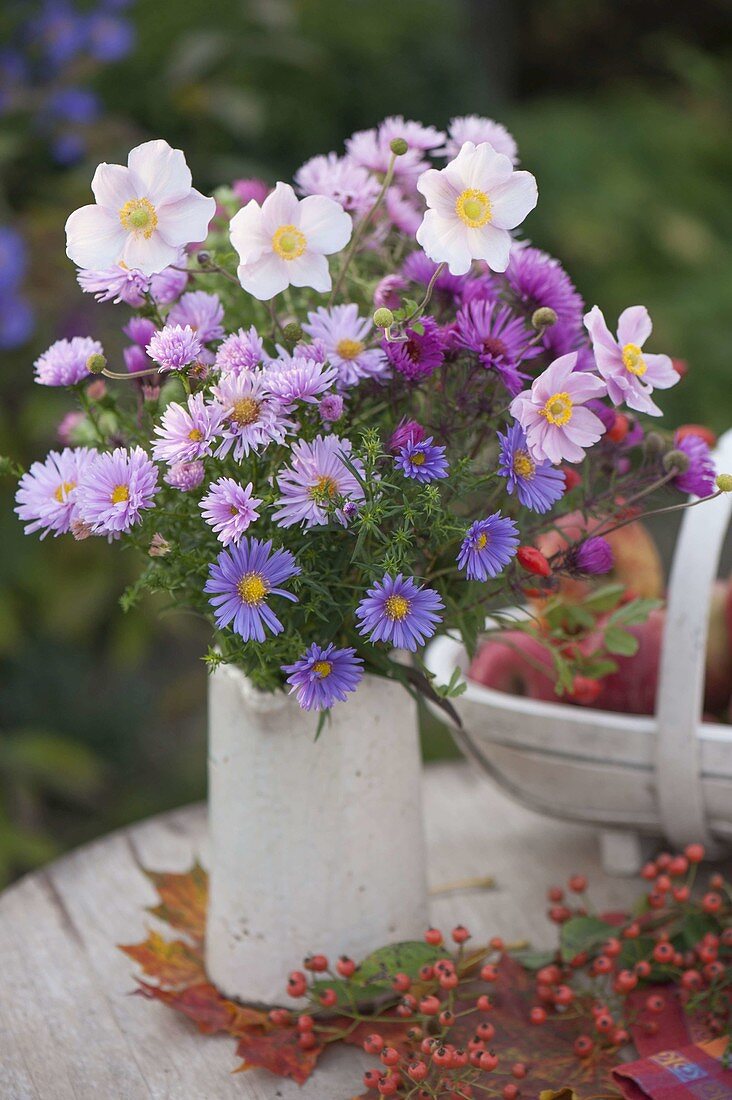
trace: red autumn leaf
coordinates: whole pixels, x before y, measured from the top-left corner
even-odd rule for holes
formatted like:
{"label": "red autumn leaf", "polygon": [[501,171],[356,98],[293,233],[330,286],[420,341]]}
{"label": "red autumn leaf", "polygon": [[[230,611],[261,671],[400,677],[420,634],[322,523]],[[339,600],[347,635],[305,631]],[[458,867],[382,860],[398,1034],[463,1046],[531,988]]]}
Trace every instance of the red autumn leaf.
{"label": "red autumn leaf", "polygon": [[189,872],[180,874],[145,870],[145,873],[154,886],[160,898],[160,904],[147,911],[176,930],[187,933],[196,940],[202,942],[205,930],[208,884],[208,875],[196,861]]}
{"label": "red autumn leaf", "polygon": [[204,982],[177,990],[165,989],[140,981],[138,992],[148,999],[156,999],[185,1015],[196,1023],[201,1032],[209,1034],[221,1031],[228,1031],[235,1014],[236,1006],[221,995],[211,983]]}
{"label": "red autumn leaf", "polygon": [[120,948],[139,965],[148,976],[156,978],[163,986],[170,987],[190,986],[206,980],[200,953],[181,940],[166,941],[158,932],[151,931],[144,942],[131,945],[121,945]]}
{"label": "red autumn leaf", "polygon": [[244,1071],[254,1068],[264,1068],[279,1076],[290,1077],[299,1084],[303,1084],[313,1071],[324,1046],[319,1045],[305,1051],[298,1045],[299,1033],[295,1027],[278,1027],[270,1030],[263,1028],[253,1028],[242,1034],[235,1053],[245,1061],[238,1071]]}

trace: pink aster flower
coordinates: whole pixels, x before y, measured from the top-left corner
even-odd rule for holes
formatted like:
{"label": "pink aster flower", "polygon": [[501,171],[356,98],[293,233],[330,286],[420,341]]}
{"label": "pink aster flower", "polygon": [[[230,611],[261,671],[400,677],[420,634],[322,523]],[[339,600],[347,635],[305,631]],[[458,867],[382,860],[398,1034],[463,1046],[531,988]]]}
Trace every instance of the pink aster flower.
{"label": "pink aster flower", "polygon": [[222,478],[212,484],[208,493],[201,499],[200,506],[204,519],[212,528],[224,546],[234,543],[238,543],[242,535],[259,516],[258,507],[263,501],[252,496],[253,487],[252,483],[243,486],[231,478]]}
{"label": "pink aster flower", "polygon": [[307,528],[326,525],[333,514],[345,527],[347,522],[342,511],[344,502],[362,500],[364,495],[360,482],[343,461],[344,456],[363,478],[364,472],[360,460],[351,456],[352,446],[349,440],[330,435],[317,437],[311,443],[301,439],[292,445],[292,465],[278,476],[278,485],[281,493],[278,509],[272,517],[281,527],[288,527],[301,522]]}
{"label": "pink aster flower", "polygon": [[445,134],[432,127],[425,127],[421,123],[398,116],[392,116],[384,120],[377,128],[355,132],[345,143],[347,151],[352,160],[373,172],[383,175],[387,170],[392,157],[390,142],[396,138],[404,138],[409,148],[405,154],[396,158],[394,169],[394,179],[411,191],[417,178],[427,165],[424,154],[444,143]]}
{"label": "pink aster flower", "polygon": [[309,313],[307,322],[303,323],[303,330],[324,346],[330,363],[338,370],[338,389],[344,389],[357,384],[362,378],[383,376],[388,370],[386,357],[380,348],[368,348],[367,344],[373,330],[371,319],[359,317],[357,304],[344,304],[327,309],[323,307]]}
{"label": "pink aster flower", "polygon": [[231,451],[238,462],[251,451],[259,451],[273,442],[282,443],[291,425],[285,414],[282,404],[269,388],[264,373],[260,371],[256,373],[225,374],[212,389],[216,405],[223,415],[220,433],[223,439],[216,452],[216,457],[224,457]]}
{"label": "pink aster flower", "polygon": [[233,181],[232,186],[232,191],[243,205],[253,199],[260,203],[264,201],[270,190],[269,185],[263,180],[256,178],[244,178]]}
{"label": "pink aster flower", "polygon": [[615,405],[625,404],[634,410],[656,416],[661,415],[661,411],[651,397],[653,390],[670,388],[680,380],[668,355],[643,353],[642,348],[652,331],[652,325],[647,309],[643,306],[628,307],[619,317],[617,339],[613,337],[598,306],[594,306],[584,317],[585,326],[591,337],[597,368],[607,384],[608,394]]}
{"label": "pink aster flower", "polygon": [[144,304],[146,295],[150,289],[150,279],[137,270],[116,265],[100,270],[77,270],[77,281],[84,292],[93,294],[96,300],[100,302],[112,301],[116,304],[122,302],[134,308],[138,308]]}
{"label": "pink aster flower", "polygon": [[222,338],[224,334],[223,322],[224,312],[221,302],[217,295],[201,291],[192,291],[183,295],[170,311],[167,319],[168,325],[189,326],[199,338],[202,344],[207,344]]}
{"label": "pink aster flower", "polygon": [[111,452],[100,453],[86,466],[79,483],[78,492],[78,517],[85,524],[89,526],[94,534],[105,534],[116,537],[139,522],[144,510],[154,507],[154,497],[158,489],[158,470],[141,446],[130,450],[118,448]]}
{"label": "pink aster flower", "polygon": [[159,437],[154,441],[152,453],[155,460],[169,463],[188,462],[211,455],[215,438],[220,431],[223,418],[223,411],[219,406],[205,403],[203,395],[199,393],[188,397],[186,406],[176,403],[169,404],[165,410],[160,424],[155,427],[155,434]]}
{"label": "pink aster flower", "polygon": [[336,381],[338,374],[336,367],[327,365],[317,360],[298,356],[288,360],[275,360],[270,363],[264,373],[269,390],[282,402],[283,407],[290,409],[298,400],[311,404],[316,403],[318,397],[331,387]]}
{"label": "pink aster flower", "polygon": [[263,341],[253,324],[248,330],[242,328],[226,337],[216,351],[215,365],[223,374],[228,372],[238,374],[244,371],[254,370],[263,364],[268,358],[264,349]]}
{"label": "pink aster flower", "polygon": [[29,470],[21,477],[16,495],[16,512],[20,520],[26,522],[25,535],[40,530],[42,539],[51,532],[56,536],[68,532],[76,515],[78,487],[85,470],[96,456],[96,452],[87,448],[66,448],[61,452],[51,451],[43,462],[34,462]]}
{"label": "pink aster flower", "polygon": [[56,341],[35,361],[35,379],[38,384],[49,386],[66,386],[76,384],[89,376],[87,362],[91,355],[103,355],[102,345],[97,341],[87,337],[75,337],[69,340],[64,339]]}
{"label": "pink aster flower", "polygon": [[589,372],[576,371],[577,353],[572,352],[557,359],[540,375],[535,379],[530,389],[517,395],[510,405],[510,412],[524,429],[529,453],[536,462],[548,461],[556,465],[562,461],[579,462],[584,458],[584,451],[600,439],[605,430],[602,420],[586,406],[587,402],[606,394],[605,382]]}
{"label": "pink aster flower", "polygon": [[164,481],[173,488],[183,492],[190,492],[198,488],[204,480],[205,470],[203,462],[194,460],[195,461],[179,461],[170,466],[164,476]]}
{"label": "pink aster flower", "polygon": [[169,324],[153,335],[147,347],[147,354],[158,364],[161,371],[181,370],[195,361],[202,355],[203,345],[199,336],[189,325]]}
{"label": "pink aster flower", "polygon": [[294,177],[297,189],[301,195],[320,195],[328,197],[336,201],[348,212],[359,218],[372,207],[380,189],[380,184],[377,178],[366,169],[347,156],[340,157],[332,151],[328,154],[313,157],[300,167]]}
{"label": "pink aster flower", "polygon": [[457,156],[465,142],[469,141],[475,144],[488,143],[499,153],[508,157],[514,165],[518,162],[518,149],[515,139],[502,124],[491,119],[475,115],[453,117],[448,127],[448,139],[444,148],[437,151],[452,159]]}

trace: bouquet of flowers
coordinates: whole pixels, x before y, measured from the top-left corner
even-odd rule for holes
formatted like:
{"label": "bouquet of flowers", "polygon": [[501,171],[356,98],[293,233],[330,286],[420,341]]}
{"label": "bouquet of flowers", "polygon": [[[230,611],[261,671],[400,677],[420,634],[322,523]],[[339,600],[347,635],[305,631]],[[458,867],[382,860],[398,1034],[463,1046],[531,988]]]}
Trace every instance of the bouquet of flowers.
{"label": "bouquet of flowers", "polygon": [[[530,596],[553,597],[562,578],[606,575],[614,564],[605,533],[635,518],[652,491],[705,497],[731,488],[732,478],[716,475],[700,434],[647,432],[643,418],[660,416],[655,393],[678,383],[681,373],[668,356],[645,350],[652,324],[643,305],[625,309],[613,334],[597,305],[588,310],[560,263],[517,234],[538,200],[535,177],[517,167],[516,142],[500,124],[475,116],[453,119],[446,133],[397,116],[347,139],[345,155],[317,155],[295,172],[294,185],[243,179],[207,198],[194,189],[184,154],[158,139],[132,149],[126,166],[101,163],[91,183],[95,202],[70,214],[66,247],[84,291],[126,306],[124,363],[110,363],[92,336],[56,341],[34,364],[38,383],[70,388],[82,409],[67,415],[58,429],[63,445],[20,476],[16,510],[27,532],[124,540],[143,554],[145,568],[122,599],[125,609],[150,590],[208,619],[214,632],[208,663],[236,662],[260,690],[288,686],[303,708],[324,712],[354,690],[365,671],[398,678],[446,706],[461,684],[432,684],[418,653],[435,631],[458,631],[472,653],[489,614],[515,625],[508,608]],[[556,617],[540,636],[551,652],[560,691],[613,669],[595,614]],[[547,559],[534,543],[569,512],[586,518],[588,531]],[[613,627],[616,647],[622,626],[647,614],[648,601],[630,601]],[[394,648],[413,654],[408,665],[390,660]],[[593,647],[566,644],[594,631]],[[531,615],[521,629],[538,629]]]}

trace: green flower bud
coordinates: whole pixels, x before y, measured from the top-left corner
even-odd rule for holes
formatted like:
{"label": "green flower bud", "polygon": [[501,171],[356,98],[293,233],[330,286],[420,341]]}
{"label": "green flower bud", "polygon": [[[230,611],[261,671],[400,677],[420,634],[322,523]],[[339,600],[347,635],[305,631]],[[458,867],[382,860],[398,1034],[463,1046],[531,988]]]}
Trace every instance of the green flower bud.
{"label": "green flower bud", "polygon": [[206,250],[201,250],[196,253],[197,262],[202,267],[208,267],[212,261],[212,257],[210,252]]}
{"label": "green flower bud", "polygon": [[394,313],[387,307],[380,307],[373,313],[373,322],[376,327],[382,329],[388,329],[394,322]]}
{"label": "green flower bud", "polygon": [[658,433],[653,431],[648,433],[645,439],[644,444],[646,452],[649,456],[656,456],[660,455],[664,452],[666,445],[664,438]]}
{"label": "green flower bud", "polygon": [[675,449],[668,452],[663,459],[663,467],[668,472],[684,473],[688,468],[690,460],[686,453],[677,449]]}
{"label": "green flower bud", "polygon": [[286,323],[283,329],[283,334],[286,341],[294,344],[303,338],[303,330],[300,324],[295,321]]}
{"label": "green flower bud", "polygon": [[540,307],[533,312],[531,320],[532,325],[535,330],[540,331],[556,324],[558,318],[555,310],[549,307]]}
{"label": "green flower bud", "polygon": [[93,374],[101,374],[107,366],[107,361],[104,355],[95,353],[88,358],[86,365],[89,372]]}
{"label": "green flower bud", "polygon": [[732,474],[726,473],[721,473],[717,475],[715,482],[717,489],[725,493],[732,492]]}
{"label": "green flower bud", "polygon": [[390,141],[390,148],[393,154],[397,156],[405,155],[408,151],[408,145],[405,139],[396,137]]}

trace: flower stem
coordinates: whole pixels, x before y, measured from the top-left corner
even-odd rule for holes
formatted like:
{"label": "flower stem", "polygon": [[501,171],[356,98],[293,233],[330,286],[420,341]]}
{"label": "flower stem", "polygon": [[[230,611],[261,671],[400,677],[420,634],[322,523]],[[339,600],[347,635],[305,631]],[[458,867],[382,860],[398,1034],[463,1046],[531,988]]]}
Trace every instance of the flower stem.
{"label": "flower stem", "polygon": [[341,289],[346,273],[361,240],[375,213],[381,205],[392,182],[396,160],[396,154],[392,153],[380,190],[372,206],[355,229],[334,286],[329,299],[329,306],[331,306]]}

